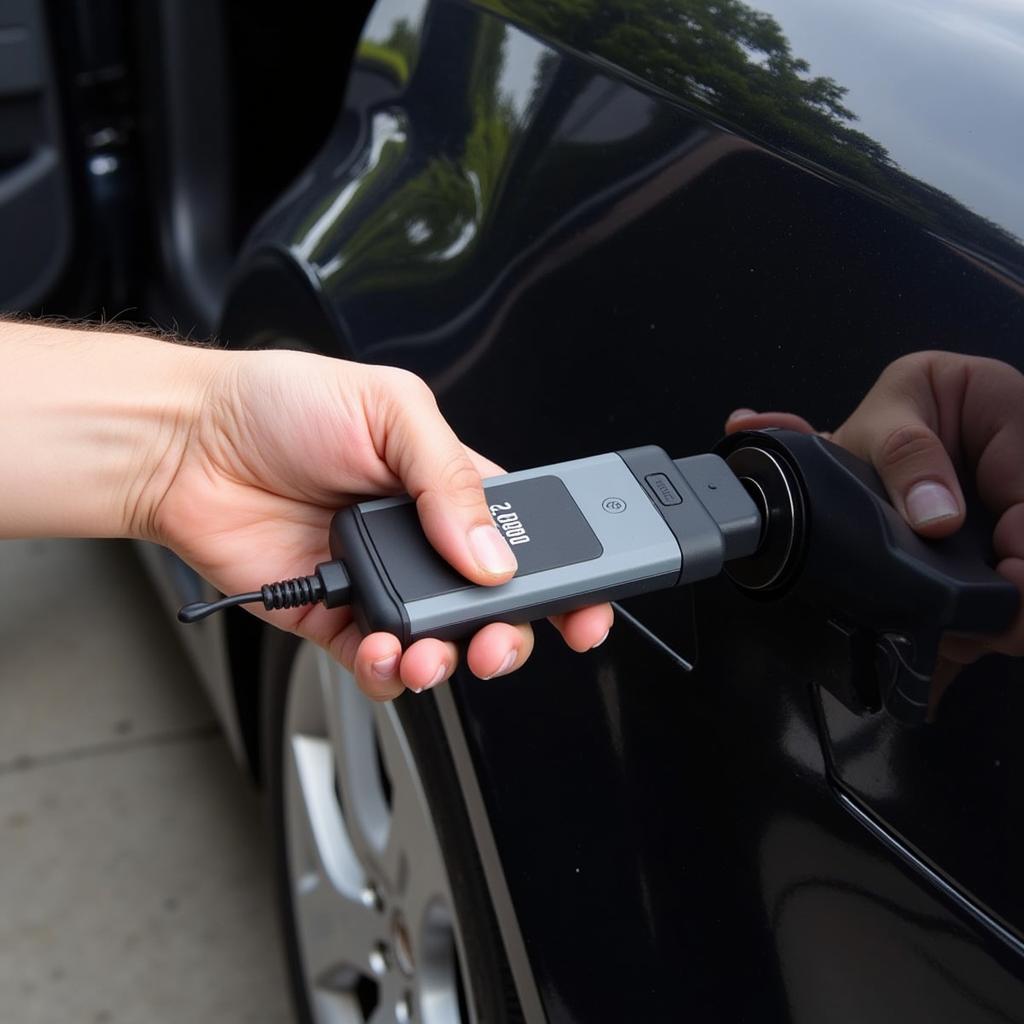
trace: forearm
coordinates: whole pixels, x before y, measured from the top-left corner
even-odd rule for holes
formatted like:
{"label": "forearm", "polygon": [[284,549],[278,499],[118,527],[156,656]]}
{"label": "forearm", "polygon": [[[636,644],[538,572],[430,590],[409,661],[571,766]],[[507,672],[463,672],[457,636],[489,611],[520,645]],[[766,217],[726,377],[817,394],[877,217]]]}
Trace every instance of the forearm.
{"label": "forearm", "polygon": [[226,353],[170,343],[130,334],[53,328],[29,322],[0,323],[0,537],[57,536],[151,536],[151,509],[169,484],[214,375]]}

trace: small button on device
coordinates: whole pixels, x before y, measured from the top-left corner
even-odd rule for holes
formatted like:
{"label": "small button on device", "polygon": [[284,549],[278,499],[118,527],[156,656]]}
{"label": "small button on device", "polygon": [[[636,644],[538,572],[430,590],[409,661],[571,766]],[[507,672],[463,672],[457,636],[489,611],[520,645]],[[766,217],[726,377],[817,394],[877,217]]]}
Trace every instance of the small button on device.
{"label": "small button on device", "polygon": [[602,503],[602,507],[605,511],[613,514],[617,514],[623,512],[627,506],[625,501],[618,497],[607,497]]}
{"label": "small button on device", "polygon": [[645,480],[660,502],[666,506],[674,506],[682,503],[682,498],[666,475],[659,473],[646,475]]}

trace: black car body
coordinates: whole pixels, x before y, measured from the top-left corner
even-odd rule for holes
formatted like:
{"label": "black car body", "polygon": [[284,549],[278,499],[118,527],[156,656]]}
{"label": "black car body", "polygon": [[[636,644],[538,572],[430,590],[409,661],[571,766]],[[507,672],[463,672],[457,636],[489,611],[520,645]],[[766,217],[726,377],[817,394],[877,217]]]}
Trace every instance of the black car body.
{"label": "black car body", "polygon": [[[70,159],[55,161],[80,219],[100,203],[150,203],[141,237],[110,229],[93,276],[102,297],[115,286],[157,320],[216,330],[232,347],[285,345],[411,369],[427,379],[460,437],[511,469],[655,442],[678,456],[710,449],[732,407],[795,409],[823,427],[839,423],[894,357],[928,347],[996,357],[1024,369],[1024,205],[1017,196],[1024,155],[1024,12],[994,3],[907,5],[718,0],[379,0],[360,29],[314,10],[286,20],[283,112],[254,85],[256,107],[204,110],[173,146],[174,126],[190,124],[185,68],[165,60],[161,77],[116,109],[165,112],[110,154],[137,166],[111,199]],[[947,690],[930,725],[908,729],[882,713],[856,716],[818,684],[850,653],[824,641],[825,619],[796,602],[754,603],[720,580],[628,605],[607,645],[580,658],[543,630],[530,665],[506,681],[483,683],[463,673],[430,702],[449,747],[510,974],[510,1019],[562,1021],[1024,1021],[1023,681],[1020,663],[992,655],[967,668]],[[273,38],[256,13],[215,6],[186,16],[164,4],[160,17],[111,15],[129,35],[120,53],[185,53],[207,18],[216,25],[188,67],[212,83],[200,105],[217,107],[228,80],[240,97],[249,53],[273,71]],[[190,639],[241,757],[261,765],[257,677],[262,628],[240,615]],[[31,294],[6,303],[34,307],[55,288],[68,309],[94,291],[69,279],[67,260]],[[197,582],[165,555],[151,552],[170,605],[195,597]],[[64,81],[65,120],[81,124],[81,91]],[[125,245],[146,255],[140,269],[122,277]],[[233,178],[216,160],[233,146]]]}

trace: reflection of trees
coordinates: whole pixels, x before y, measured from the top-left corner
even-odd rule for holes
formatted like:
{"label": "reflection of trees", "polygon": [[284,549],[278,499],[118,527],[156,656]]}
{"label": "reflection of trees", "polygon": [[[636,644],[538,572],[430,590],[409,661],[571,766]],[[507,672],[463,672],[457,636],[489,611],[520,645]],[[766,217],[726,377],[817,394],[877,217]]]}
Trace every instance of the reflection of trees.
{"label": "reflection of trees", "polygon": [[883,146],[852,126],[857,116],[842,104],[846,89],[827,76],[808,76],[809,64],[794,57],[780,25],[771,15],[757,11],[740,0],[478,0],[494,10],[580,52],[597,54],[633,73],[771,145],[846,176],[904,208],[937,233],[980,241],[994,259],[1020,264],[1019,242],[998,226],[968,210],[954,198],[900,171]]}
{"label": "reflection of trees", "polygon": [[[345,260],[333,273],[334,281],[357,277],[359,288],[399,288],[406,284],[421,283],[451,271],[462,261],[470,257],[482,220],[490,209],[508,163],[508,155],[516,123],[515,109],[499,88],[506,26],[487,18],[478,31],[467,91],[460,93],[470,103],[468,130],[461,155],[456,161],[445,156],[431,158],[415,170],[392,193],[355,228],[345,248]],[[397,52],[394,33],[386,46]],[[464,119],[454,113],[455,122]]]}
{"label": "reflection of trees", "polygon": [[487,5],[545,31],[581,51],[595,53],[633,71],[654,85],[689,97],[727,119],[757,126],[772,142],[790,148],[809,145],[884,164],[889,160],[883,147],[849,125],[857,117],[841,103],[847,90],[826,76],[807,77],[809,64],[794,57],[776,19],[735,0],[489,0]]}
{"label": "reflection of trees", "polygon": [[408,147],[408,137],[404,121],[391,112],[382,112],[374,115],[371,123],[370,142],[364,154],[360,168],[337,192],[326,192],[317,204],[306,215],[296,231],[296,247],[305,259],[317,261],[335,250],[338,234],[345,230],[349,220],[365,209],[371,209],[375,183],[385,181],[399,169]]}
{"label": "reflection of trees", "polygon": [[[900,171],[881,145],[854,126],[856,115],[844,105],[846,89],[829,77],[811,75],[808,63],[794,56],[778,22],[739,0],[477,0],[538,33],[615,63],[748,135],[856,183],[913,216],[938,235],[969,244],[972,251],[1009,268],[1022,263],[1019,242],[948,195]],[[440,56],[453,60],[430,80],[445,82],[446,94],[431,93],[431,103],[450,101],[450,109],[427,120],[459,142],[442,141],[436,156],[423,156],[425,138],[410,146],[403,127],[383,140],[363,167],[306,225],[311,257],[334,250],[339,233],[347,238],[339,259],[321,270],[350,289],[395,290],[436,284],[472,258],[482,227],[495,210],[524,121],[501,86],[507,26],[496,18],[475,17],[472,38],[454,52],[442,47]],[[359,59],[406,84],[424,41],[420,29],[399,18],[386,37],[360,43]],[[556,59],[551,53],[534,68],[534,98]],[[410,84],[410,114],[419,96],[415,82]],[[539,126],[538,143],[549,143]],[[563,173],[576,173],[565,163]]]}
{"label": "reflection of trees", "polygon": [[418,48],[419,35],[407,19],[399,18],[394,23],[387,39],[378,41],[365,36],[360,40],[357,51],[357,59],[363,63],[380,67],[391,73],[396,82],[403,85],[408,81]]}

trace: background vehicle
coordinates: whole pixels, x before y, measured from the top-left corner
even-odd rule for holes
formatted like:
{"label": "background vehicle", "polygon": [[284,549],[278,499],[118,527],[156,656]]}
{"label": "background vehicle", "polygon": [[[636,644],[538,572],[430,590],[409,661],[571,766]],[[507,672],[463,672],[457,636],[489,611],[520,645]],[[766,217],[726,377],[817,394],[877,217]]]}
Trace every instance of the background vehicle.
{"label": "background vehicle", "polygon": [[[927,9],[764,0],[759,11],[733,0],[629,0],[603,7],[566,0],[382,0],[371,11],[293,6],[264,21],[243,5],[75,5],[75,19],[7,0],[5,15],[48,46],[0,83],[9,153],[0,161],[1,305],[64,312],[121,309],[241,346],[286,345],[411,368],[427,378],[460,436],[512,469],[654,441],[677,455],[709,449],[734,405],[793,408],[821,425],[838,422],[895,356],[928,346],[995,356],[1024,368],[1024,206],[1019,201],[1022,13],[1004,5],[935,3]],[[530,667],[501,684],[460,677],[441,692],[370,710],[340,671],[242,613],[187,635],[237,753],[266,785],[276,824],[281,896],[300,1008],[318,1020],[554,1020],[1006,1021],[1024,1019],[1021,664],[989,657],[966,670],[946,692],[930,727],[906,730],[882,715],[854,716],[817,683],[849,662],[812,608],[754,604],[718,581],[632,604],[601,651],[576,658],[543,633]],[[146,552],[170,608],[197,595],[201,584],[166,552]],[[8,257],[12,238],[32,239],[36,262]]]}

